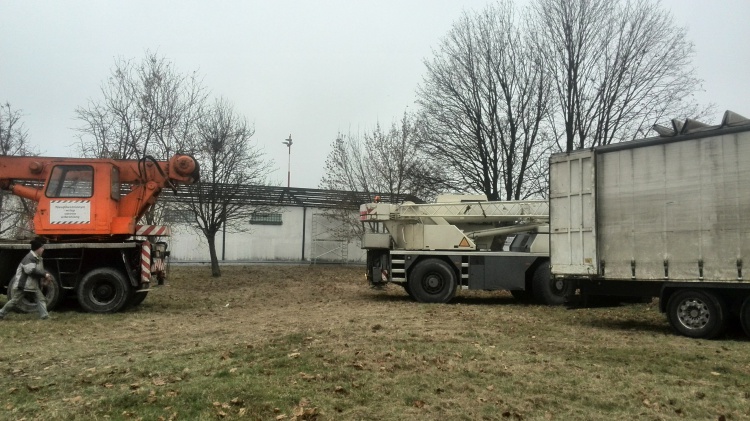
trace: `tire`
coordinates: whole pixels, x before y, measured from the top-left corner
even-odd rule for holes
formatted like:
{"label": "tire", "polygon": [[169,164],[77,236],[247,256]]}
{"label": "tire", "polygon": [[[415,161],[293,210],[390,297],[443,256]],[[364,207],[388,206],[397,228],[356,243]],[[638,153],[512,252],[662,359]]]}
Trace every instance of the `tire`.
{"label": "tire", "polygon": [[112,313],[121,310],[128,302],[131,297],[131,293],[132,287],[129,283],[124,275],[119,271],[111,268],[98,268],[87,273],[80,282],[77,289],[77,296],[79,303],[86,311],[94,313]]}
{"label": "tire", "polygon": [[407,282],[407,291],[416,301],[426,303],[446,303],[452,299],[456,292],[457,284],[455,273],[447,263],[438,259],[427,259],[417,264],[417,267],[412,270]]}
{"label": "tire", "polygon": [[404,283],[400,283],[400,284],[406,292],[410,298],[417,300],[416,299],[413,295],[410,289],[408,282],[402,282]]}
{"label": "tire", "polygon": [[513,298],[514,298],[519,301],[526,302],[530,301],[533,297],[531,293],[527,290],[511,290],[510,292]]}
{"label": "tire", "polygon": [[708,291],[688,289],[676,292],[669,299],[667,305],[667,316],[671,326],[679,333],[690,338],[713,339],[723,332],[726,324],[727,312],[721,300],[715,295]]}
{"label": "tire", "polygon": [[[56,277],[53,275],[52,281],[46,286],[42,287],[42,291],[45,295],[47,303],[46,307],[48,311],[54,309],[60,302],[63,295],[63,291]],[[15,308],[16,311],[24,313],[33,313],[37,311],[36,302],[24,296],[17,304]],[[7,295],[8,300],[11,299],[16,290],[17,280],[14,278],[8,286]]]}
{"label": "tire", "polygon": [[567,297],[573,293],[573,284],[569,281],[562,280],[560,279],[556,280],[551,277],[549,261],[543,262],[535,269],[532,280],[532,292],[536,301],[542,304],[549,305],[561,305],[565,304]]}
{"label": "tire", "polygon": [[746,335],[750,337],[750,296],[743,301],[739,314],[740,316],[741,325]]}

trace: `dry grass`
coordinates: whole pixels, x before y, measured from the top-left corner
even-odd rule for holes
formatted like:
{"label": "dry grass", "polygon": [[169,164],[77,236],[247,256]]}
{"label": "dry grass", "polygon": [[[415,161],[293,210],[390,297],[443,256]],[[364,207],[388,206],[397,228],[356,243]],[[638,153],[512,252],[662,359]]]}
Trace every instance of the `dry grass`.
{"label": "dry grass", "polygon": [[226,266],[223,278],[213,280],[207,267],[173,267],[170,286],[154,291],[139,308],[114,315],[90,315],[71,308],[53,313],[54,321],[40,322],[32,315],[10,315],[3,323],[1,405],[0,419],[50,420],[135,419],[383,420],[440,419],[462,420],[677,419],[750,419],[750,344],[736,329],[720,341],[691,340],[672,334],[663,315],[652,305],[575,310],[519,304],[505,293],[463,293],[449,305],[425,305],[412,302],[398,286],[379,292],[366,288],[362,267],[312,266]]}

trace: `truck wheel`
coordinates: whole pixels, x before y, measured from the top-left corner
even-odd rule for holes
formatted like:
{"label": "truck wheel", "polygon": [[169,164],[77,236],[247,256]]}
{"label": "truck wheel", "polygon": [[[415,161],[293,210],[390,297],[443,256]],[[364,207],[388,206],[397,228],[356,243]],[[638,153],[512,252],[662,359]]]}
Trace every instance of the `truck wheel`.
{"label": "truck wheel", "polygon": [[400,283],[400,284],[404,289],[410,298],[411,297],[412,299],[416,299],[413,295],[409,287],[409,286],[408,282],[402,282],[404,283]]}
{"label": "truck wheel", "polygon": [[526,302],[530,301],[532,297],[532,294],[527,290],[511,290],[510,292],[513,298],[514,298],[519,301]]}
{"label": "truck wheel", "polygon": [[419,302],[430,303],[447,303],[455,294],[457,284],[454,271],[444,261],[437,259],[429,259],[417,264],[418,265],[412,271],[411,276],[409,276],[407,290],[414,299]]}
{"label": "truck wheel", "polygon": [[127,303],[131,295],[131,286],[121,272],[111,268],[98,268],[87,273],[83,278],[77,288],[77,295],[79,303],[86,311],[96,313],[107,313],[116,312],[122,309]]}
{"label": "truck wheel", "polygon": [[[46,303],[47,310],[52,310],[58,305],[61,300],[62,295],[62,289],[59,284],[56,277],[52,274],[53,278],[49,285],[42,287],[42,291],[46,297],[47,305]],[[33,298],[31,300],[27,295],[17,303],[15,310],[24,313],[32,313],[37,311],[36,303]],[[10,300],[15,292],[18,281],[14,278],[8,287],[7,294],[8,300]]]}
{"label": "truck wheel", "polygon": [[750,336],[750,295],[744,301],[741,307],[740,312],[740,317],[741,325],[746,335]]}
{"label": "truck wheel", "polygon": [[550,272],[550,265],[548,261],[544,261],[535,269],[532,280],[532,292],[536,301],[542,304],[551,305],[561,305],[566,302],[566,298],[573,293],[572,283],[568,281],[559,279],[552,279]]}
{"label": "truck wheel", "polygon": [[709,339],[714,338],[724,331],[726,319],[726,310],[719,298],[707,291],[689,289],[676,292],[670,297],[667,306],[667,316],[671,325],[676,331],[685,336],[695,338]]}

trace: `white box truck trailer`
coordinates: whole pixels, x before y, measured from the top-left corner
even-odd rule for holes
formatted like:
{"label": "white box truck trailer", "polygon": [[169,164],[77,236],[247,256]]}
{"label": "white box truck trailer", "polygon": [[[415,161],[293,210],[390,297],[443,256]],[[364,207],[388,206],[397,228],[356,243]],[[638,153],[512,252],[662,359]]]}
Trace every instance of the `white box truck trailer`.
{"label": "white box truck trailer", "polygon": [[660,307],[676,331],[689,337],[712,338],[721,334],[729,318],[739,316],[744,329],[750,336],[750,120],[728,111],[720,126],[710,126],[691,120],[681,123],[674,120],[672,129],[656,126],[659,137],[644,139],[554,155],[550,159],[550,265],[552,278],[574,282],[582,297],[599,296],[651,296],[660,298]]}

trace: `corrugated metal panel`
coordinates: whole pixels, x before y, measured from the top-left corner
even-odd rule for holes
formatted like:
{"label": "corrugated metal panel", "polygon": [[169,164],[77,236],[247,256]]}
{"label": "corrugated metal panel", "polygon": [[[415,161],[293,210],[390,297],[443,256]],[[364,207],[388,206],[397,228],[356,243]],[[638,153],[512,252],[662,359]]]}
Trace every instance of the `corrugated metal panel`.
{"label": "corrugated metal panel", "polygon": [[597,224],[599,256],[605,268],[605,279],[623,279],[693,281],[699,280],[728,281],[738,280],[744,253],[750,249],[750,189],[750,132],[741,132],[660,144],[597,154]]}

